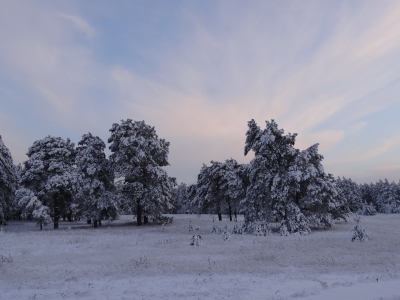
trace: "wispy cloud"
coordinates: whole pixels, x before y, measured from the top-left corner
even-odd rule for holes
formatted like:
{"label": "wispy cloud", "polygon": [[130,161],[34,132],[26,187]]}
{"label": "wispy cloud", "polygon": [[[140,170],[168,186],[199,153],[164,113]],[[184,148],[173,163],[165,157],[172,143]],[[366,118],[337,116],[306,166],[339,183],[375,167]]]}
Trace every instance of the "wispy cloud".
{"label": "wispy cloud", "polygon": [[60,14],[60,16],[66,19],[71,21],[77,29],[84,33],[87,37],[91,37],[95,36],[97,32],[96,31],[86,20],[81,17],[76,15]]}

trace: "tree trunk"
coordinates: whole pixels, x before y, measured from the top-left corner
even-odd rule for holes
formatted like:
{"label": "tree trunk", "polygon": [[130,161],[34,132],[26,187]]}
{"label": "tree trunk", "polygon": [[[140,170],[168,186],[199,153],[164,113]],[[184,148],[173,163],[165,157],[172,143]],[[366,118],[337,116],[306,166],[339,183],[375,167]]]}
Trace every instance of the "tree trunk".
{"label": "tree trunk", "polygon": [[102,226],[101,217],[99,221],[99,226]]}
{"label": "tree trunk", "polygon": [[58,229],[59,227],[60,210],[59,209],[61,195],[57,194],[56,193],[53,197],[54,205],[54,229]]}
{"label": "tree trunk", "polygon": [[222,221],[222,214],[220,213],[218,213],[218,217],[219,221]]}
{"label": "tree trunk", "polygon": [[94,228],[97,228],[98,227],[98,223],[97,220],[94,220]]}
{"label": "tree trunk", "polygon": [[66,215],[67,214],[63,213],[63,221],[66,221]]}
{"label": "tree trunk", "polygon": [[40,230],[42,230],[42,223],[40,223]]}
{"label": "tree trunk", "polygon": [[237,213],[236,208],[234,212],[235,218],[236,221],[237,219]]}
{"label": "tree trunk", "polygon": [[232,211],[231,207],[230,202],[228,202],[229,212],[230,221],[232,221]]}
{"label": "tree trunk", "polygon": [[149,222],[148,217],[148,216],[144,216],[144,224],[148,224],[148,220]]}
{"label": "tree trunk", "polygon": [[67,216],[68,221],[71,222],[72,222],[72,212],[69,212]]}
{"label": "tree trunk", "polygon": [[140,204],[140,203],[137,202],[137,226],[141,226],[142,224],[142,219],[141,221],[142,215],[142,208]]}
{"label": "tree trunk", "polygon": [[91,224],[91,219],[87,219],[87,224]]}

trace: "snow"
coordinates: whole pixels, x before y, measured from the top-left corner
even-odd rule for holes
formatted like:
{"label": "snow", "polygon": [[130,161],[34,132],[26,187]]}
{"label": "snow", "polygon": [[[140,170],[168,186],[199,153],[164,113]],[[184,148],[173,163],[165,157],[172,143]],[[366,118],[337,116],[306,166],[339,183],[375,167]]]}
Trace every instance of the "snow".
{"label": "snow", "polygon": [[[366,242],[351,242],[351,230],[355,225],[355,221],[339,222],[329,230],[315,229],[308,236],[292,235],[284,237],[273,234],[262,236],[232,234],[230,242],[224,242],[222,234],[211,234],[213,224],[211,215],[174,215],[173,223],[163,226],[152,225],[136,227],[131,216],[123,216],[118,220],[94,230],[84,222],[60,222],[60,230],[53,230],[48,226],[42,231],[32,222],[10,221],[0,233],[0,299],[296,299],[400,299],[400,216],[396,214],[380,214],[373,216],[362,216],[362,223],[368,232],[370,240]],[[198,247],[189,246],[193,233],[188,232],[189,224],[199,228],[198,232],[202,237],[202,244]],[[230,232],[235,224],[241,225],[242,217],[237,224],[225,218],[216,224],[220,227],[227,225]],[[272,232],[276,233],[281,225],[272,223]]]}

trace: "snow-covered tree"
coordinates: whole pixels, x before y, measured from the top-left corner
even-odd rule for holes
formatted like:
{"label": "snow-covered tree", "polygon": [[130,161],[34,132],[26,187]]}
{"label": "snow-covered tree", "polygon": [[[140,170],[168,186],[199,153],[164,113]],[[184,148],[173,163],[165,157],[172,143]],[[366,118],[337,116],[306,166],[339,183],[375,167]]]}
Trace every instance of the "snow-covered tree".
{"label": "snow-covered tree", "polygon": [[357,241],[364,242],[369,240],[369,236],[367,234],[365,229],[359,224],[361,219],[359,216],[355,218],[356,223],[357,222],[356,226],[352,229],[353,234],[351,240],[352,242]]}
{"label": "snow-covered tree", "polygon": [[222,213],[227,212],[230,217],[230,221],[232,221],[232,213],[236,213],[238,209],[239,203],[244,194],[243,183],[238,171],[241,166],[233,159],[228,159],[224,163],[213,161],[211,161],[211,165],[209,168],[205,164],[200,171],[196,187],[196,195],[192,204],[194,206],[198,207],[200,212],[217,213],[220,221]]}
{"label": "snow-covered tree", "polygon": [[41,201],[37,199],[33,192],[28,189],[23,188],[16,190],[16,197],[18,202],[18,206],[22,209],[21,217],[25,219],[29,219],[33,218],[33,219],[37,220],[37,225],[40,226],[40,230],[42,230],[43,225],[46,225],[52,222],[50,215],[50,210],[48,206],[43,205]]}
{"label": "snow-covered tree", "polygon": [[349,207],[352,212],[355,212],[362,211],[366,203],[364,201],[359,186],[353,181],[349,178],[347,180],[344,176],[342,179],[339,176],[336,182],[337,189],[341,189],[340,190],[342,194],[344,198],[345,197],[348,203]]}
{"label": "snow-covered tree", "polygon": [[173,189],[176,184],[176,179],[168,176],[166,171],[162,167],[169,165],[168,160],[169,147],[170,143],[158,137],[156,133],[155,128],[148,125],[143,121],[134,121],[129,119],[122,120],[120,124],[114,123],[111,129],[111,137],[107,140],[111,144],[109,148],[112,153],[109,158],[118,181],[121,194],[121,202],[125,211],[136,214],[137,221],[137,225],[142,225],[142,216],[146,224],[149,217],[156,219],[160,218],[163,212],[170,211],[173,207]]}
{"label": "snow-covered tree", "polygon": [[378,183],[379,193],[377,197],[377,204],[378,208],[381,213],[399,213],[400,211],[400,204],[399,191],[398,193],[399,188],[397,184],[395,182],[389,183],[387,179],[386,178],[384,182],[381,181]]}
{"label": "snow-covered tree", "polygon": [[5,145],[0,134],[0,224],[5,223],[7,218],[9,217],[12,211],[17,185],[18,176],[17,172],[17,168],[14,166],[11,154],[9,150]]}
{"label": "snow-covered tree", "polygon": [[117,200],[116,189],[114,185],[114,175],[104,152],[106,146],[104,142],[98,137],[89,133],[83,135],[78,144],[76,159],[76,170],[79,180],[78,182],[76,198],[80,206],[80,214],[84,217],[94,221],[94,228],[104,218],[110,218],[114,219],[117,217],[119,204]]}
{"label": "snow-covered tree", "polygon": [[189,199],[187,190],[188,188],[186,184],[182,182],[178,186],[173,189],[173,196],[174,200],[173,202],[174,204],[173,213],[181,214],[189,212]]}
{"label": "snow-covered tree", "polygon": [[321,163],[323,156],[318,153],[318,143],[301,152],[294,148],[296,134],[284,135],[284,131],[278,127],[274,120],[270,122],[266,121],[266,128],[262,131],[253,119],[248,123],[249,129],[246,134],[245,156],[252,149],[255,155],[247,168],[247,185],[246,196],[241,203],[243,207],[242,211],[245,215],[245,222],[281,220],[282,234],[298,232],[305,235],[310,232],[309,225],[328,227],[332,226],[334,218],[345,218],[349,212],[346,200],[341,198],[335,186],[334,178],[330,174],[326,174]]}
{"label": "snow-covered tree", "polygon": [[35,141],[28,151],[27,156],[30,158],[24,162],[24,168],[21,175],[20,184],[25,188],[31,190],[40,202],[45,206],[49,207],[54,223],[54,229],[57,229],[60,216],[63,213],[70,214],[74,191],[76,184],[76,177],[73,167],[75,163],[75,159],[76,151],[73,144],[69,139],[65,140],[59,137],[53,137],[49,136],[41,140]]}

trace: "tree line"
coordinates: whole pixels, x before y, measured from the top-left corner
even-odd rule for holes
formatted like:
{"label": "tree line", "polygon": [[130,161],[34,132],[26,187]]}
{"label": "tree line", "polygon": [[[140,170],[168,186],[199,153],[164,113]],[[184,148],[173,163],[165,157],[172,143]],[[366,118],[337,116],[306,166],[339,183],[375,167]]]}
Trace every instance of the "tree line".
{"label": "tree line", "polygon": [[12,218],[36,219],[40,227],[53,222],[57,229],[60,218],[69,219],[85,218],[96,227],[105,219],[115,219],[120,214],[134,214],[139,226],[152,220],[156,222],[170,222],[171,218],[165,217],[162,213],[208,213],[217,214],[220,221],[223,214],[228,214],[231,221],[239,214],[244,214],[246,227],[250,229],[256,223],[280,222],[280,234],[289,233],[309,234],[312,227],[332,227],[336,219],[345,219],[353,212],[371,215],[377,213],[400,213],[400,185],[386,180],[375,183],[359,185],[350,179],[342,178],[335,179],[332,174],[325,173],[322,163],[323,157],[318,151],[318,143],[302,151],[294,147],[297,134],[285,134],[274,120],[266,121],[265,129],[260,128],[254,120],[249,121],[244,150],[245,156],[252,150],[255,155],[249,164],[240,164],[232,158],[222,162],[212,161],[210,166],[202,165],[196,184],[188,185],[184,183],[177,185],[175,178],[169,177],[163,167],[168,165],[169,143],[157,136],[155,129],[144,122],[128,119],[112,125],[108,141],[111,155],[107,158],[104,152],[106,145],[100,138],[89,133],[83,135],[77,146],[68,139],[49,136],[34,142],[27,152],[28,160],[21,166],[14,166],[10,153],[0,138],[0,223]]}

